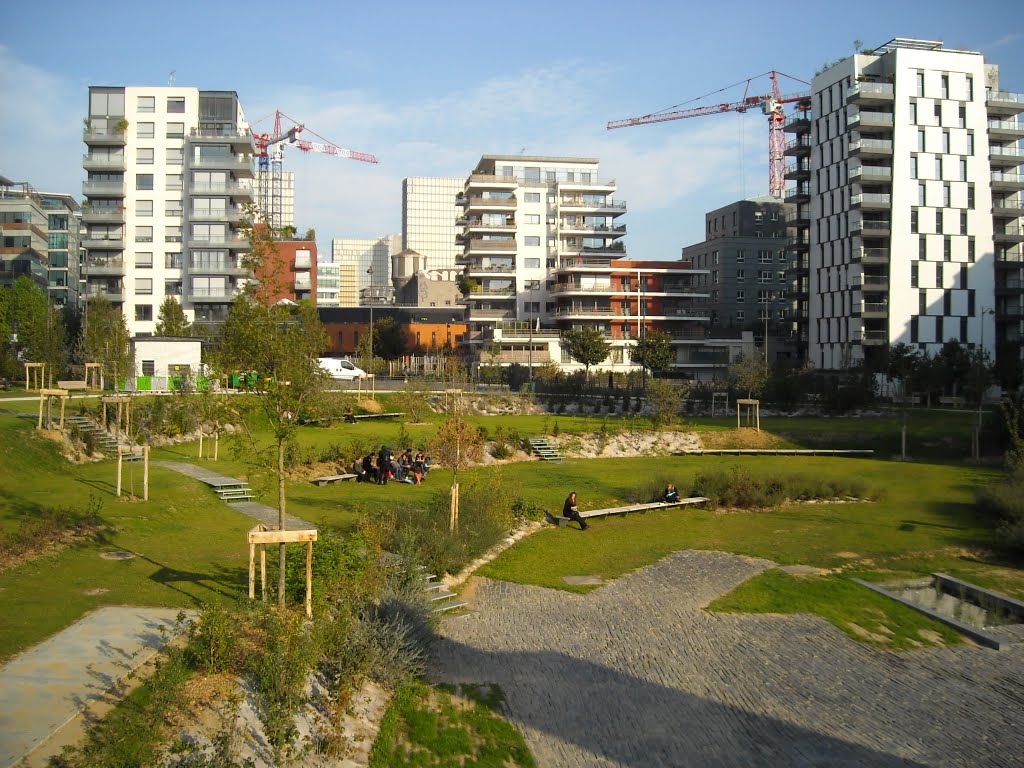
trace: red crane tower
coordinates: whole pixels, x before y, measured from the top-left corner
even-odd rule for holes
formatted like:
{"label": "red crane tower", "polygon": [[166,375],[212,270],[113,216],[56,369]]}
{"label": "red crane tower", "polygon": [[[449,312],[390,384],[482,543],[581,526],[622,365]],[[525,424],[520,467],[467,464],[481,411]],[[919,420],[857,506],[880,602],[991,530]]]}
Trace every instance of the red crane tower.
{"label": "red crane tower", "polygon": [[[743,100],[677,111],[676,107],[643,116],[608,122],[607,129],[621,128],[729,112],[745,113],[750,109],[759,107],[768,118],[769,130],[769,188],[771,196],[782,197],[784,190],[785,161],[784,156],[785,140],[783,126],[785,120],[783,104],[796,103],[801,110],[807,110],[811,106],[809,94],[803,93],[783,96],[778,83],[778,74],[809,86],[809,83],[773,70],[768,73],[772,83],[771,94],[748,96],[753,78],[746,79]],[[741,84],[738,83],[713,93],[718,93]]]}
{"label": "red crane tower", "polygon": [[[253,133],[258,156],[257,187],[257,197],[261,211],[275,233],[283,226],[283,146],[294,146],[305,152],[317,152],[375,164],[379,162],[374,155],[342,148],[325,139],[277,109],[273,134]],[[322,144],[298,138],[298,133],[305,131],[322,140]],[[283,132],[281,123],[282,116],[294,124]]]}

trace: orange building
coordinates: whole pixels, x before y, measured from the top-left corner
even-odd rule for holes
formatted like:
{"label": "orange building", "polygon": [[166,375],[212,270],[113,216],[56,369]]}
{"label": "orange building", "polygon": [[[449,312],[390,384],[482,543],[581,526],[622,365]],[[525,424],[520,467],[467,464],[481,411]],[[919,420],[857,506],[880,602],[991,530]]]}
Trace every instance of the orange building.
{"label": "orange building", "polygon": [[316,273],[317,247],[314,240],[275,240],[264,265],[257,273],[256,278],[269,290],[271,303],[283,300],[297,301],[305,299],[316,301]]}
{"label": "orange building", "polygon": [[[374,323],[386,317],[395,319],[406,335],[408,354],[423,354],[458,348],[468,329],[463,308],[373,306],[372,311]],[[355,307],[319,307],[319,315],[329,340],[327,354],[331,356],[355,354],[360,338],[368,332],[371,308],[367,306]]]}

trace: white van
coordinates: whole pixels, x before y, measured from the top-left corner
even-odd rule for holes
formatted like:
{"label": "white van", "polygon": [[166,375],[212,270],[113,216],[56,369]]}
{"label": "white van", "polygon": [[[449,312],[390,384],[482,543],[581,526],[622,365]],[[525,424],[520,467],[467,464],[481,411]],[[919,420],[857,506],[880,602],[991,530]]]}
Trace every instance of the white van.
{"label": "white van", "polygon": [[349,381],[366,375],[364,371],[355,365],[350,361],[345,359],[329,358],[318,358],[320,367],[330,375],[332,379],[337,380]]}

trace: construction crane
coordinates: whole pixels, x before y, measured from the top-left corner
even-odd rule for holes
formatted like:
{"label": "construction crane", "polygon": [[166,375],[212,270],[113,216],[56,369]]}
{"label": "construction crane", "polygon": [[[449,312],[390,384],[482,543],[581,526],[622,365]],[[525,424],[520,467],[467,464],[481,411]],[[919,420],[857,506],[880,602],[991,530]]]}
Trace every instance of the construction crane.
{"label": "construction crane", "polygon": [[[803,81],[773,70],[766,74],[771,78],[771,94],[749,95],[751,82],[757,78],[750,78],[745,81],[744,97],[741,101],[729,102],[678,111],[679,104],[662,111],[628,119],[612,121],[606,125],[609,130],[729,112],[744,113],[751,109],[759,108],[768,116],[769,134],[769,189],[772,196],[781,197],[784,192],[785,161],[784,104],[795,103],[798,109],[806,111],[811,107],[810,94],[804,93],[783,96],[778,81],[778,75],[809,85]],[[738,86],[741,82],[690,101],[696,101]]]}
{"label": "construction crane", "polygon": [[[375,164],[379,162],[374,155],[347,149],[338,146],[308,129],[302,124],[276,109],[273,134],[253,133],[258,158],[257,177],[257,198],[260,209],[273,231],[278,233],[283,225],[283,151],[286,146],[296,147],[304,152],[316,152]],[[323,143],[307,141],[298,137],[303,130],[320,139]],[[282,130],[282,117],[292,122],[292,126],[286,130]]]}

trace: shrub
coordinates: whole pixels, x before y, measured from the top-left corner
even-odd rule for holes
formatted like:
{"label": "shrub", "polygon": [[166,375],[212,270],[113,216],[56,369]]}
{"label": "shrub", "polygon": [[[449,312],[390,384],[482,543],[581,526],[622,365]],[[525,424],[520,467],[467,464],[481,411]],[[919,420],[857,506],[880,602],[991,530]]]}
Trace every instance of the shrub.
{"label": "shrub", "polygon": [[187,623],[187,650],[189,661],[196,667],[212,673],[224,671],[231,665],[234,642],[235,619],[223,608],[214,604],[206,604],[202,609],[198,618]]}
{"label": "shrub", "polygon": [[69,507],[42,507],[34,514],[23,518],[16,529],[0,534],[0,559],[38,553],[68,535],[75,536],[89,535],[95,538],[101,538],[104,534],[104,521],[100,514],[103,504],[102,499],[96,495],[91,495],[83,508]]}
{"label": "shrub", "polygon": [[1004,482],[995,483],[979,488],[976,494],[976,506],[979,512],[997,524],[998,539],[1005,549],[1018,554],[1024,554],[1024,468],[1019,463]]}
{"label": "shrub", "polygon": [[496,459],[501,460],[507,459],[512,456],[513,452],[511,448],[507,444],[501,443],[495,443],[491,448],[490,454]]}

